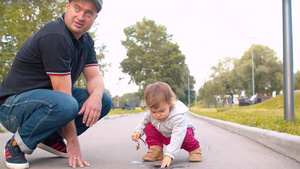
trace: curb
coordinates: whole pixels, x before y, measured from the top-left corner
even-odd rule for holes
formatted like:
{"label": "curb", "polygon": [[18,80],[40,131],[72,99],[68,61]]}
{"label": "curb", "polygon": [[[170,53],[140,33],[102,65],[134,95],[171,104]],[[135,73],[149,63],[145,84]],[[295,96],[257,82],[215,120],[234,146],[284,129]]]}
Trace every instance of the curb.
{"label": "curb", "polygon": [[300,163],[300,136],[284,133],[280,133],[276,131],[274,131],[247,126],[234,123],[211,118],[198,115],[191,112],[189,112],[191,115],[195,117],[227,130],[247,137],[263,145],[272,149],[277,152],[282,154],[295,160]]}

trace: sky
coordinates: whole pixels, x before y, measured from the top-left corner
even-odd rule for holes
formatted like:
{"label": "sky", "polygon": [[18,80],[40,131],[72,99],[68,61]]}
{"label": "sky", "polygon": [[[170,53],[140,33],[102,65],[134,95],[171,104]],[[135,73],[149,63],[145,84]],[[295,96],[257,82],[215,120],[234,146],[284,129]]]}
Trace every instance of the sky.
{"label": "sky", "polygon": [[[126,58],[126,49],[121,45],[121,40],[125,40],[125,35],[123,29],[136,24],[136,22],[141,22],[144,17],[149,20],[154,20],[157,25],[161,25],[167,27],[167,33],[173,37],[171,42],[178,44],[182,53],[186,56],[186,62],[190,70],[190,74],[195,77],[196,83],[194,86],[197,91],[209,77],[211,73],[211,67],[217,64],[220,59],[227,57],[241,58],[245,52],[249,49],[252,44],[259,44],[267,46],[275,51],[279,59],[283,59],[282,7],[282,0],[177,0],[104,0],[103,7],[96,20],[98,24],[96,33],[95,46],[100,46],[105,43],[107,52],[104,62],[112,64],[104,75],[105,87],[109,90],[113,97],[117,95],[121,96],[126,93],[138,92],[138,86],[129,83],[130,77],[122,72],[120,68],[120,62]],[[300,0],[292,0],[293,49],[294,67],[294,72],[300,69],[300,50],[299,46],[300,42],[300,4]],[[123,80],[118,79],[123,78]]]}

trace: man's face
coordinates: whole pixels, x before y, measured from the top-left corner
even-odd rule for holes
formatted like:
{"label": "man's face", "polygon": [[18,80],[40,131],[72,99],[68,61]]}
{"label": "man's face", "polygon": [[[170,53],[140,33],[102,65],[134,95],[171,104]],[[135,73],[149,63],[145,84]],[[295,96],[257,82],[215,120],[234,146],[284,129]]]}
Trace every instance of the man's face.
{"label": "man's face", "polygon": [[69,30],[72,32],[76,39],[79,39],[82,35],[84,33],[88,31],[92,26],[97,16],[97,10],[95,5],[93,2],[85,0],[74,0],[70,2],[67,2],[64,20]]}

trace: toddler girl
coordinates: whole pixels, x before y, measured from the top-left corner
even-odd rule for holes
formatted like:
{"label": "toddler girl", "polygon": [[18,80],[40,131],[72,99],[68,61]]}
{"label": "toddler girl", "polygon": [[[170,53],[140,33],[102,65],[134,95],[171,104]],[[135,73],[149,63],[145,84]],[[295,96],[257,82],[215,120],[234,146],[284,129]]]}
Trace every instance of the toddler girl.
{"label": "toddler girl", "polygon": [[[151,161],[162,160],[161,168],[168,167],[171,163],[172,159],[174,159],[180,149],[184,149],[189,152],[189,156],[188,160],[194,162],[202,161],[202,157],[201,150],[199,143],[194,137],[194,126],[190,123],[189,119],[184,115],[189,109],[181,101],[177,100],[175,95],[169,85],[163,82],[156,82],[147,86],[145,90],[145,96],[146,106],[148,107],[149,111],[145,114],[143,119],[136,128],[134,134],[131,136],[133,141],[137,142],[140,137],[144,134],[146,135],[146,142],[148,145],[148,152],[143,157],[143,161]],[[165,154],[163,159],[163,144],[167,145]]]}

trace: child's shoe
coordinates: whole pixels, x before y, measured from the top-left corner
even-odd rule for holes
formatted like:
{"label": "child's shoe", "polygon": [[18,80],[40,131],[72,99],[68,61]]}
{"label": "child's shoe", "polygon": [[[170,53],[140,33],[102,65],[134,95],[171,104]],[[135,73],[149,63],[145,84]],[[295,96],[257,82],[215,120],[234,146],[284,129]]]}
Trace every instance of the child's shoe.
{"label": "child's shoe", "polygon": [[150,146],[149,150],[148,150],[147,154],[144,155],[143,158],[144,161],[153,161],[162,160],[163,158],[163,148],[159,146],[155,145],[156,146]]}
{"label": "child's shoe", "polygon": [[189,153],[188,161],[193,162],[201,162],[202,160],[202,152],[201,154],[202,149],[200,148],[198,148],[190,152]]}

